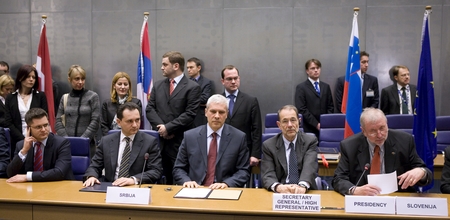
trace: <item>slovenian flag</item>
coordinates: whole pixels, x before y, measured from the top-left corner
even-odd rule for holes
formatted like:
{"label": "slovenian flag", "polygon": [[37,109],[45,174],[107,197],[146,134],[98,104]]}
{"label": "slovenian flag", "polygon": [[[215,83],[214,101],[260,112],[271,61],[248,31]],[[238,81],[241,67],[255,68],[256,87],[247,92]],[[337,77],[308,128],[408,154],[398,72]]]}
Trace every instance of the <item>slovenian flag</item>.
{"label": "slovenian flag", "polygon": [[46,35],[46,17],[43,17],[43,23],[41,28],[41,32],[39,44],[38,48],[36,65],[36,69],[38,73],[39,81],[39,90],[45,92],[46,97],[47,101],[49,122],[51,127],[51,131],[55,131],[54,126],[55,122],[54,99],[53,88],[52,75],[50,61],[50,57],[47,40]]}
{"label": "slovenian flag", "polygon": [[[435,102],[434,97],[434,84],[432,71],[432,67],[428,19],[429,13],[425,12],[422,29],[422,48],[419,65],[417,89],[415,104],[413,133],[417,152],[429,169],[433,172],[433,166],[437,151],[437,144],[436,140],[437,136],[436,125]],[[434,184],[433,180],[429,185],[422,187],[419,191],[426,191],[432,188]]]}
{"label": "slovenian flag", "polygon": [[344,138],[346,138],[361,131],[359,121],[362,110],[362,86],[361,81],[360,60],[360,56],[358,26],[357,17],[358,13],[356,11],[354,15],[351,35],[349,44],[348,59],[346,72],[342,105],[341,110],[346,116]]}
{"label": "slovenian flag", "polygon": [[[144,17],[144,21],[142,26],[140,38],[140,51],[137,68],[137,98],[141,100],[142,104],[142,113],[145,119],[145,110],[147,105],[150,98],[151,92],[153,86],[152,73],[151,57],[150,50],[150,45],[148,33],[148,26],[147,24],[148,16],[147,13]],[[148,120],[144,120],[144,129],[150,129],[151,127]]]}

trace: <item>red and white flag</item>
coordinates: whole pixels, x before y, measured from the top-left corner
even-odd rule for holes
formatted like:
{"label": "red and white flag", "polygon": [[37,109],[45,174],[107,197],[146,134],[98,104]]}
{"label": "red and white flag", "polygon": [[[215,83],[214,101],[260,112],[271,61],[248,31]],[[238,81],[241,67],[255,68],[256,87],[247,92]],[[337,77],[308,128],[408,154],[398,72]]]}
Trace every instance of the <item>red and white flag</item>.
{"label": "red and white flag", "polygon": [[43,17],[41,31],[40,39],[38,48],[36,65],[36,69],[38,73],[39,81],[39,90],[45,92],[47,101],[49,122],[51,127],[51,131],[55,131],[54,125],[55,125],[54,97],[53,90],[52,77],[50,61],[50,57],[47,40],[46,33],[46,18]]}

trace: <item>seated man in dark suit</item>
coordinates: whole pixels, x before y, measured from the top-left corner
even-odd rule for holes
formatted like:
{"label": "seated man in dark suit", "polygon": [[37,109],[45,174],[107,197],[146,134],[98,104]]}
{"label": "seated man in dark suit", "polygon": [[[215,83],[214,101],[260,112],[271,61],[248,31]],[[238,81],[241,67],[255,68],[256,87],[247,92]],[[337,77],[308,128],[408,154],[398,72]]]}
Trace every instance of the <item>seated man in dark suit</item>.
{"label": "seated man in dark suit", "polygon": [[413,136],[403,131],[391,130],[388,129],[387,120],[384,114],[381,110],[373,108],[366,108],[360,116],[361,132],[341,141],[340,146],[341,155],[332,183],[334,190],[344,195],[378,195],[380,192],[380,188],[374,185],[368,184],[367,177],[369,172],[365,172],[359,184],[356,185],[364,170],[366,164],[371,164],[370,168],[370,174],[391,173],[396,171],[398,178],[399,191],[406,191],[415,192],[414,186],[423,186],[429,184],[433,177],[431,172],[426,166],[417,153]]}
{"label": "seated man in dark suit", "polygon": [[444,165],[442,171],[441,182],[440,191],[443,193],[450,194],[450,146],[446,148],[445,148],[444,152],[445,158]]}
{"label": "seated man in dark suit", "polygon": [[[102,138],[90,165],[85,174],[83,186],[91,186],[95,184],[100,184],[99,178],[101,177],[103,168],[105,171],[104,182],[113,182],[112,185],[122,186],[139,184],[140,182],[145,183],[154,183],[159,180],[162,174],[162,167],[160,151],[156,139],[152,136],[139,131],[141,116],[141,108],[136,104],[132,102],[127,102],[119,106],[117,113],[117,123],[121,128],[121,132],[117,132],[106,136]],[[144,164],[147,159],[147,162],[144,173],[141,174]]]}
{"label": "seated man in dark suit", "polygon": [[3,178],[7,176],[6,173],[7,165],[9,164],[10,160],[9,147],[8,143],[4,129],[0,127],[0,178]]}
{"label": "seated man in dark suit", "polygon": [[264,142],[262,147],[263,155],[261,165],[262,180],[264,188],[270,191],[281,193],[290,193],[301,194],[306,193],[308,189],[317,189],[315,182],[316,173],[318,169],[317,156],[317,138],[299,131],[300,121],[296,107],[291,105],[285,105],[278,112],[279,121],[276,122],[282,132]]}
{"label": "seated man in dark suit", "polygon": [[25,120],[27,127],[26,137],[17,143],[13,159],[7,168],[7,174],[9,178],[6,182],[46,181],[70,180],[74,180],[71,163],[71,151],[70,142],[64,138],[50,133],[50,127],[47,114],[45,110],[38,108],[31,108],[25,115]]}
{"label": "seated man in dark suit", "polygon": [[185,132],[183,140],[178,153],[173,172],[174,180],[176,184],[183,185],[183,187],[194,188],[204,185],[214,189],[220,189],[230,187],[243,187],[249,178],[249,152],[246,143],[245,133],[225,123],[228,113],[228,101],[221,95],[217,94],[210,97],[207,103],[206,110],[207,124]]}

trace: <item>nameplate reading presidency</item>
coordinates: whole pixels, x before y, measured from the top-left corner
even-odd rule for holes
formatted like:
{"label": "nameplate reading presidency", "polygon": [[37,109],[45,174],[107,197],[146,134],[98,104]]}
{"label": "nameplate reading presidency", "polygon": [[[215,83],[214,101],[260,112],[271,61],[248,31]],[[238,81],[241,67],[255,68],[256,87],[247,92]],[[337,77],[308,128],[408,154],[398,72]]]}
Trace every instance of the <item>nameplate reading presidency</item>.
{"label": "nameplate reading presidency", "polygon": [[415,215],[438,216],[448,216],[448,207],[447,198],[438,198],[426,197],[428,198],[420,197],[397,197],[396,201],[397,213],[399,215]]}
{"label": "nameplate reading presidency", "polygon": [[109,187],[107,188],[106,197],[106,203],[113,203],[130,204],[147,205],[151,203],[151,192],[149,188],[138,188],[116,187]]}
{"label": "nameplate reading presidency", "polygon": [[320,212],[321,208],[321,195],[313,194],[285,194],[273,193],[273,210],[292,211],[297,211],[316,212]]}
{"label": "nameplate reading presidency", "polygon": [[395,214],[395,197],[387,196],[360,196],[346,195],[345,198],[345,212],[354,213],[362,213],[383,214]]}

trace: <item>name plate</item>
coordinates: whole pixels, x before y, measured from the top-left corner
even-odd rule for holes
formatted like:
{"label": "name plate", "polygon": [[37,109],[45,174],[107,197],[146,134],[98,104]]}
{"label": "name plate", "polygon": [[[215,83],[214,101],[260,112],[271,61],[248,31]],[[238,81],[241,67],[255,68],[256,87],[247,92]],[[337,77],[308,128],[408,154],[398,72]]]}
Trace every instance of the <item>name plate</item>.
{"label": "name plate", "polygon": [[386,196],[360,196],[347,195],[345,198],[345,212],[354,213],[362,213],[383,214],[395,214],[395,201],[396,197]]}
{"label": "name plate", "polygon": [[320,212],[321,208],[321,196],[316,194],[285,194],[273,193],[273,210],[294,211],[318,212]]}
{"label": "name plate", "polygon": [[131,204],[135,204],[146,205],[150,204],[151,201],[150,190],[149,188],[136,188],[116,187],[107,187],[106,198],[106,203],[112,203]]}
{"label": "name plate", "polygon": [[430,197],[426,198],[420,197],[397,197],[397,215],[417,215],[440,216],[448,216],[447,198],[434,198]]}

